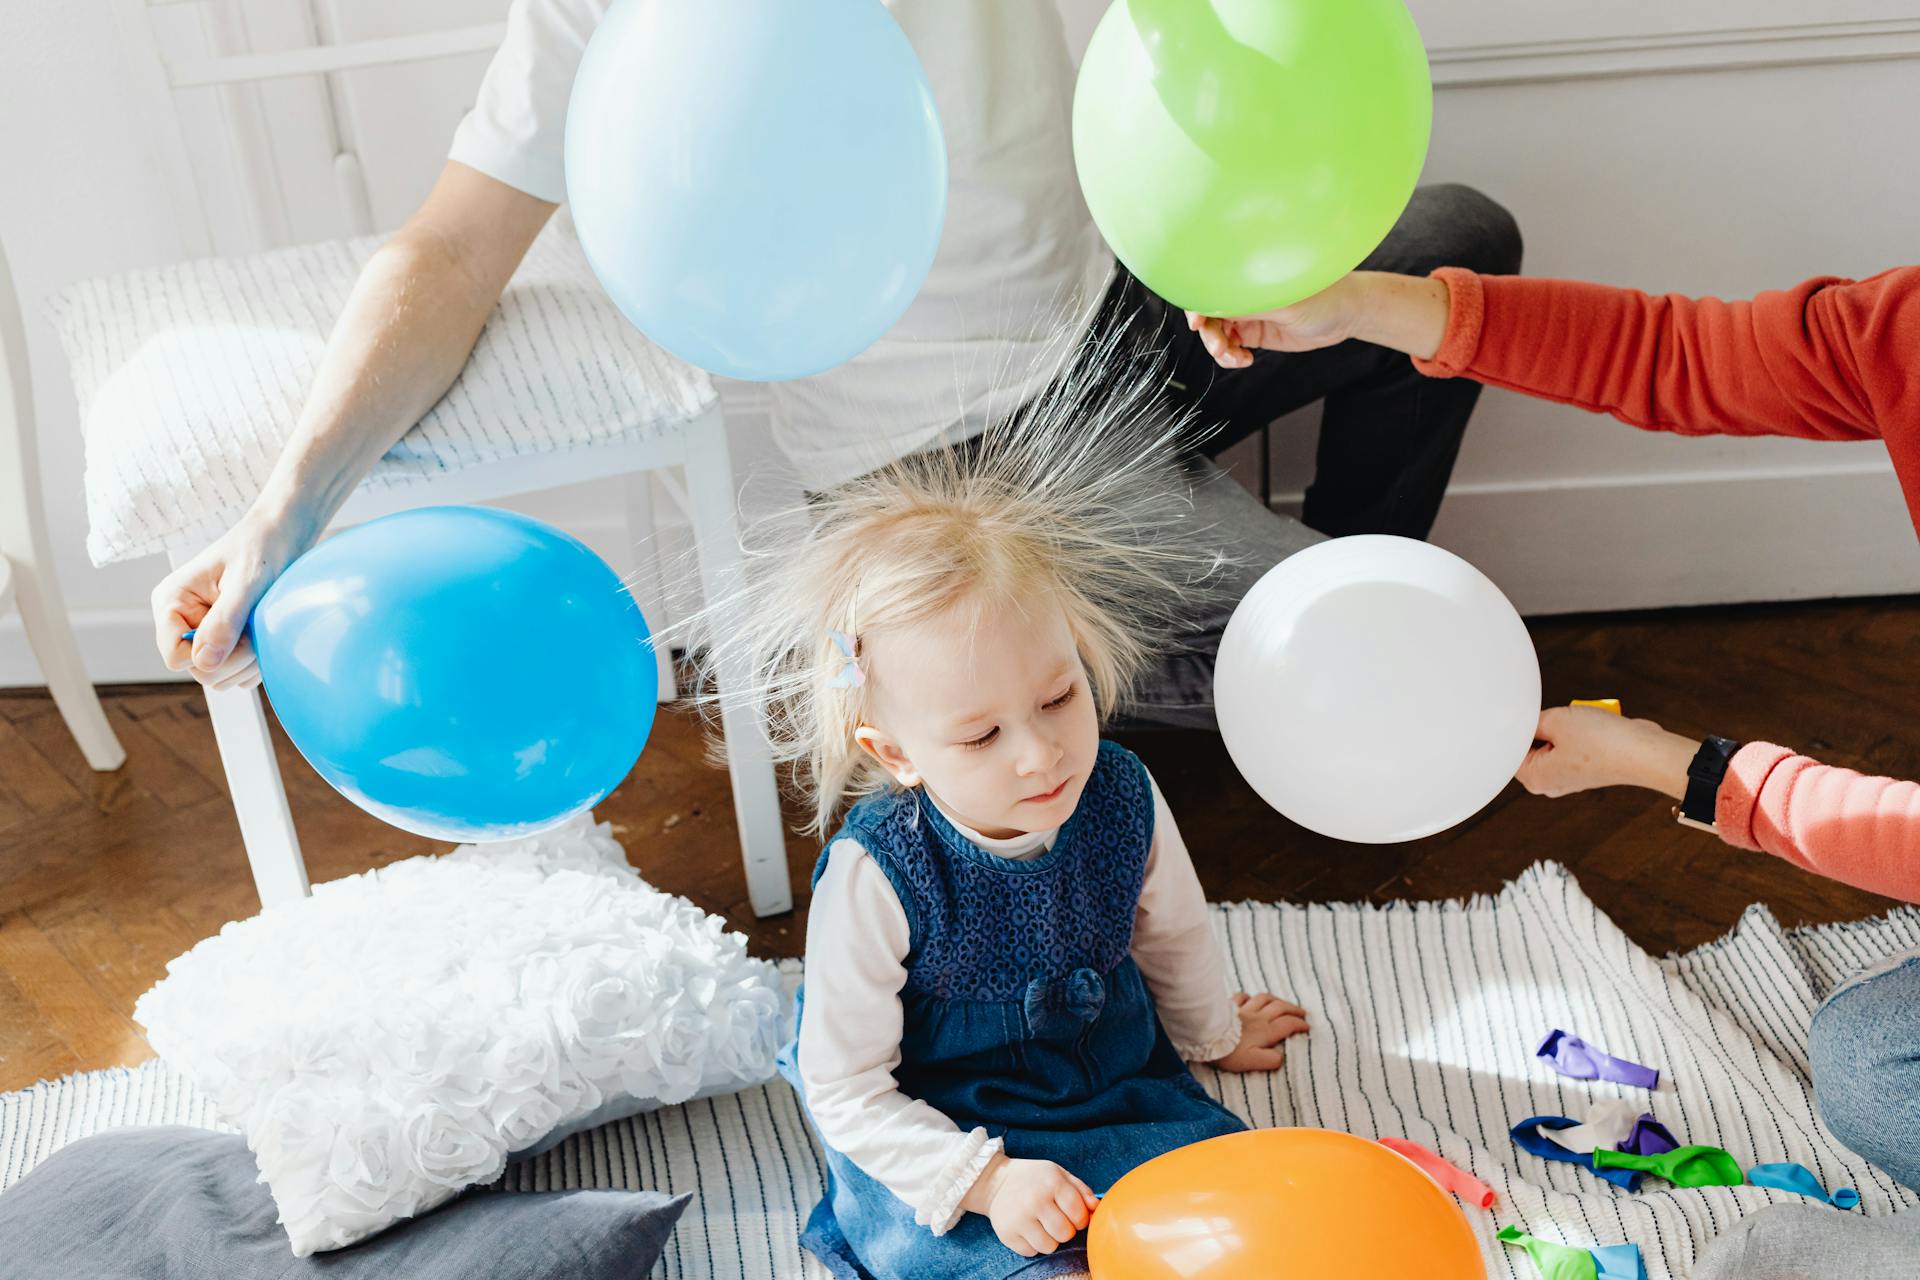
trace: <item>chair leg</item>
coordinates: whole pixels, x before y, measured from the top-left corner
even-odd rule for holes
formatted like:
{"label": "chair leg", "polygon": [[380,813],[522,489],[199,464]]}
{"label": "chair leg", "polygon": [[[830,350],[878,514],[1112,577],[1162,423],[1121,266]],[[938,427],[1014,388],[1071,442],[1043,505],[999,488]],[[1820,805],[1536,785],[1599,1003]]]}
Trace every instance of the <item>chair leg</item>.
{"label": "chair leg", "polygon": [[[792,895],[777,784],[763,723],[753,714],[735,708],[722,713],[722,724],[750,903],[756,916],[764,917],[792,910]],[[717,411],[688,428],[687,481],[702,582],[708,601],[723,600],[741,565],[740,539],[735,513],[736,498],[722,417]],[[722,670],[716,674],[723,689],[744,673]],[[726,619],[720,616],[713,625],[716,630],[725,629]]]}
{"label": "chair leg", "polygon": [[[45,516],[34,429],[33,400],[24,326],[5,253],[0,251],[0,584],[10,579],[26,633],[53,698],[90,767],[102,773],[123,765],[126,753],[113,732],[82,665],[54,570]],[[8,593],[0,586],[0,604]]]}
{"label": "chair leg", "polygon": [[258,687],[206,691],[207,705],[249,864],[263,909],[309,895],[309,881]]}
{"label": "chair leg", "polygon": [[258,688],[207,690],[207,702],[245,849],[263,908],[308,896],[309,882]]}
{"label": "chair leg", "polygon": [[21,614],[26,635],[46,679],[49,692],[90,767],[101,773],[122,767],[127,756],[111,726],[80,660],[78,649],[56,585],[42,576],[48,566],[44,561],[40,565],[20,564],[14,574],[14,600]]}
{"label": "chair leg", "polygon": [[[631,555],[629,588],[651,628],[656,631],[665,624],[665,597],[660,566],[652,497],[652,472],[641,471],[627,475],[623,480],[626,512],[627,538]],[[677,698],[677,683],[669,645],[655,644],[658,679],[658,702],[671,702]]]}

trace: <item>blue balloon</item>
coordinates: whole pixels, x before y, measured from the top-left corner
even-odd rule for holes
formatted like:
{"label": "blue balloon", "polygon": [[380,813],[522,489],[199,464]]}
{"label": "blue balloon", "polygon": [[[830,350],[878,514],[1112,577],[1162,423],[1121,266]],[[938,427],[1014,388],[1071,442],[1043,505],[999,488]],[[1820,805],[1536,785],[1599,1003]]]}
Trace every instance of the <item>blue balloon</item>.
{"label": "blue balloon", "polygon": [[574,82],[565,131],[566,188],[579,238],[597,278],[628,319],[660,347],[716,374],[747,380],[790,379],[825,371],[857,355],[891,327],[918,293],[938,248],[947,199],[947,155],[932,93],[913,48],[880,0],[614,0],[588,43]]}
{"label": "blue balloon", "polygon": [[366,811],[406,831],[452,841],[506,840],[542,831],[592,807],[626,777],[647,739],[656,708],[657,672],[645,619],[616,573],[580,541],[535,519],[499,510],[452,506],[410,510],[348,529],[309,550],[279,575],[252,613],[250,631],[269,701],[294,744],[325,780]]}

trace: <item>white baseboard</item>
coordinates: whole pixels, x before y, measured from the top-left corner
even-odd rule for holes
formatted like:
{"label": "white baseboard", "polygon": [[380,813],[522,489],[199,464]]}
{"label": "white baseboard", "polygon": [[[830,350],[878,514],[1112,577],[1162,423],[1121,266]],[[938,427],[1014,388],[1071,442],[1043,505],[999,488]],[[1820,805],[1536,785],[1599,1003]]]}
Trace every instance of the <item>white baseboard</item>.
{"label": "white baseboard", "polygon": [[[1712,474],[1507,484],[1463,483],[1449,492],[1434,539],[1483,569],[1527,615],[1920,593],[1920,550],[1897,483],[1887,468],[1876,467],[1812,474]],[[148,613],[136,608],[76,612],[72,622],[87,670],[101,684],[174,680],[155,655]],[[0,687],[38,686],[42,679],[17,616],[0,617]],[[605,550],[625,534],[616,512],[603,521],[570,522],[570,529]],[[1276,508],[1298,510],[1298,494],[1276,497]]]}
{"label": "white baseboard", "polygon": [[[125,609],[74,610],[70,621],[85,669],[96,684],[135,683],[181,679],[164,667],[156,651],[150,614],[144,610]],[[16,612],[0,618],[0,688],[44,686],[44,677],[28,643],[20,616]]]}
{"label": "white baseboard", "polygon": [[[1710,473],[1505,483],[1461,483],[1450,488],[1432,540],[1477,565],[1526,616],[1920,593],[1920,546],[1892,469],[1876,465],[1814,473]],[[1300,494],[1274,495],[1274,508],[1298,514]]]}
{"label": "white baseboard", "polygon": [[1534,616],[1580,612],[1920,593],[1920,547],[1897,481],[1888,468],[1813,474],[1710,475],[1536,485],[1462,485],[1448,495],[1433,540],[1476,564],[1506,591],[1523,614]]}

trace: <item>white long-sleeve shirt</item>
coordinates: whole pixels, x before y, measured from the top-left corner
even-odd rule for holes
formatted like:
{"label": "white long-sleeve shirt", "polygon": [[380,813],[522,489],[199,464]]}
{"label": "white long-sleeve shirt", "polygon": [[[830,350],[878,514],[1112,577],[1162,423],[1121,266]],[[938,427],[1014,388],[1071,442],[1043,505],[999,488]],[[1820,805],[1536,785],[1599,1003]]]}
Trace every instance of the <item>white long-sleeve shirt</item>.
{"label": "white long-sleeve shirt", "polygon": [[[902,1003],[911,930],[904,910],[884,872],[857,841],[842,838],[829,848],[827,868],[813,891],[806,948],[806,990],[798,1041],[798,1065],[810,1113],[824,1141],[913,1207],[918,1222],[941,1235],[960,1218],[962,1199],[1002,1145],[980,1128],[964,1131],[944,1113],[899,1091],[894,1073],[901,1061]],[[1225,980],[1225,966],[1191,859],[1163,797],[1154,784],[1154,826],[1134,928],[1132,951],[1173,1046],[1189,1061],[1212,1061],[1232,1051],[1239,1041],[1239,1018]],[[1058,829],[999,840],[984,838],[941,809],[963,837],[994,856],[1024,861],[1050,848]]]}

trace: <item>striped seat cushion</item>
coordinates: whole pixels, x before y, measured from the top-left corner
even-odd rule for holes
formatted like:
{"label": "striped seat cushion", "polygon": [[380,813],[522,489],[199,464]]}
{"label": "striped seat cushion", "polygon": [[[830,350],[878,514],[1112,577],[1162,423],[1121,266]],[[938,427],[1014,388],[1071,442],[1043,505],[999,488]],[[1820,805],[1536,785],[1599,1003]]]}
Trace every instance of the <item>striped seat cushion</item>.
{"label": "striped seat cushion", "polygon": [[[335,319],[379,237],[366,237],[290,248],[251,256],[197,260],[77,283],[52,300],[53,317],[68,355],[84,432],[89,554],[96,566],[153,553],[190,536],[222,529],[250,505],[292,429]],[[556,218],[534,243],[451,390],[373,467],[368,486],[400,486],[482,463],[678,429],[712,404],[715,391],[707,375],[656,348],[624,319],[597,284],[564,218]]]}

